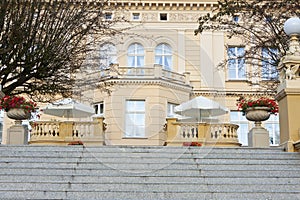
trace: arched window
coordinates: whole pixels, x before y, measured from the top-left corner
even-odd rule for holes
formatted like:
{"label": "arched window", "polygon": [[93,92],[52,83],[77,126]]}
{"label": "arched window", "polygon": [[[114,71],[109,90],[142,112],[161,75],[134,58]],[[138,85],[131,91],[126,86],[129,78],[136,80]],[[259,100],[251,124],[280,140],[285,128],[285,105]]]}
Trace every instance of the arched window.
{"label": "arched window", "polygon": [[164,69],[168,70],[172,70],[172,47],[171,49],[170,45],[162,43],[163,44],[159,44],[155,49],[155,63],[158,64],[162,65]]}
{"label": "arched window", "polygon": [[116,45],[110,44],[112,43],[107,43],[100,46],[100,70],[102,70],[108,68],[110,64],[116,64],[117,62],[117,50],[115,46]]}
{"label": "arched window", "polygon": [[144,48],[141,44],[137,43],[133,43],[135,44],[131,44],[128,49],[128,55],[127,53],[128,59],[128,66],[133,67],[143,67],[144,65]]}

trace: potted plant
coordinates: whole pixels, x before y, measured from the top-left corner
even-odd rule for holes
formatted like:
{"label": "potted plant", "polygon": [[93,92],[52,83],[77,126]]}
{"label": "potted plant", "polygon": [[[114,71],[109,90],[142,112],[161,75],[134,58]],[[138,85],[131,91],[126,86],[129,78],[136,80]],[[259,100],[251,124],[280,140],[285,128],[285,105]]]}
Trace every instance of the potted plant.
{"label": "potted plant", "polygon": [[31,112],[35,111],[37,104],[32,101],[26,100],[24,97],[20,96],[4,96],[4,97],[0,99],[0,109],[2,109],[6,111],[7,112],[7,116],[12,119],[19,120],[29,119],[31,115]]}
{"label": "potted plant", "polygon": [[245,115],[248,120],[258,122],[266,120],[270,117],[270,114],[277,114],[279,109],[278,104],[274,99],[265,97],[261,97],[257,99],[247,99],[244,97],[240,97],[237,101],[238,110],[239,110]]}

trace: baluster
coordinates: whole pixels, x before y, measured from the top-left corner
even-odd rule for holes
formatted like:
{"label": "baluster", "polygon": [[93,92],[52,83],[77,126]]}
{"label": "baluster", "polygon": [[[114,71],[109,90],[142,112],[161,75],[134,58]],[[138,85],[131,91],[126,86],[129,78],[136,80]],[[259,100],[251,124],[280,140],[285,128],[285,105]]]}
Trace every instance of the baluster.
{"label": "baluster", "polygon": [[81,137],[81,136],[84,131],[84,124],[80,123],[79,125],[78,123],[78,128],[75,130],[77,130],[76,135],[77,133],[77,137]]}
{"label": "baluster", "polygon": [[190,126],[188,126],[187,129],[187,138],[190,138],[191,136],[190,130],[191,132]]}
{"label": "baluster", "polygon": [[186,137],[186,133],[185,126],[183,126],[182,129],[182,135],[184,139]]}
{"label": "baluster", "polygon": [[228,130],[230,134],[230,137],[233,138],[234,138],[234,134],[233,127],[229,126],[228,125]]}
{"label": "baluster", "polygon": [[41,124],[40,122],[37,126],[37,135],[40,136],[41,136]]}
{"label": "baluster", "polygon": [[40,126],[40,135],[43,136],[44,136],[44,123],[41,123]]}
{"label": "baluster", "polygon": [[[223,131],[223,127],[224,128],[221,124],[221,128],[219,125],[219,131],[218,138],[222,138],[225,137],[226,139],[227,135],[226,137],[226,132]],[[224,132],[224,134],[222,137],[222,133]]]}
{"label": "baluster", "polygon": [[192,126],[191,131],[192,138],[194,138],[194,128]]}
{"label": "baluster", "polygon": [[45,132],[47,136],[51,136],[50,127],[49,128],[50,124],[48,123],[49,122],[45,123]]}
{"label": "baluster", "polygon": [[36,136],[38,136],[38,128],[39,124],[38,126],[37,122],[33,128],[33,134]]}
{"label": "baluster", "polygon": [[55,133],[54,134],[55,136],[59,136],[59,125],[58,124],[54,124],[54,129]]}

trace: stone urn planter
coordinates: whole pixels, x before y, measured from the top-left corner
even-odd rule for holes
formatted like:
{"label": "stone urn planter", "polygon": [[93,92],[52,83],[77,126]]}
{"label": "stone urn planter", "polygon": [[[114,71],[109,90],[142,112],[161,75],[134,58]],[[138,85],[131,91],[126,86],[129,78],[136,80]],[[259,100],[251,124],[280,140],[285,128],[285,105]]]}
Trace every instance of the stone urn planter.
{"label": "stone urn planter", "polygon": [[37,104],[30,100],[28,100],[21,96],[10,96],[6,95],[0,99],[0,109],[5,110],[6,112],[6,116],[11,119],[15,120],[15,125],[10,126],[7,130],[7,139],[6,144],[10,145],[19,145],[28,144],[28,127],[22,125],[22,120],[30,119],[31,115],[31,112],[34,112],[36,108]]}
{"label": "stone urn planter", "polygon": [[21,120],[25,120],[30,118],[31,116],[31,112],[25,111],[24,109],[20,108],[12,108],[7,111],[7,116],[8,118],[16,120],[16,124],[21,122]]}
{"label": "stone urn planter", "polygon": [[251,147],[259,147],[268,148],[269,146],[269,134],[268,130],[261,126],[261,122],[269,119],[270,115],[278,113],[278,108],[279,110],[278,104],[275,99],[267,97],[262,97],[254,99],[252,98],[248,98],[248,99],[242,96],[237,100],[237,105],[239,110],[241,110],[246,117],[247,120],[255,122],[255,126],[249,131],[248,136],[248,146]]}
{"label": "stone urn planter", "polygon": [[269,119],[271,113],[271,109],[269,107],[265,107],[261,106],[263,107],[253,107],[247,108],[246,113],[245,111],[246,118],[250,121],[254,121],[256,126],[252,128],[248,134],[248,143],[250,147],[261,147],[268,148],[269,146],[269,134],[267,130],[261,126],[261,122]]}
{"label": "stone urn planter", "polygon": [[254,121],[256,125],[262,124],[261,123],[261,121],[264,121],[269,119],[271,112],[270,114],[271,109],[267,107],[263,107],[263,106],[261,107],[255,107],[247,108],[246,112],[245,113],[246,118],[250,121]]}

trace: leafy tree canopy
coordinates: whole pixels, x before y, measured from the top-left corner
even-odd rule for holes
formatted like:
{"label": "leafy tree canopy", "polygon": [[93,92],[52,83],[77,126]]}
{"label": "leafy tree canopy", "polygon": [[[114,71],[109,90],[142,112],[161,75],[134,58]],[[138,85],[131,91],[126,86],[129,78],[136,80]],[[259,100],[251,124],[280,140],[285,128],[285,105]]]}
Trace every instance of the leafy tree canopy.
{"label": "leafy tree canopy", "polygon": [[[289,18],[295,16],[300,16],[300,1],[298,0],[246,0],[223,0],[218,2],[219,7],[206,15],[201,16],[199,19],[199,26],[195,33],[197,34],[209,30],[226,31],[228,38],[232,38],[236,37],[242,40],[242,44],[245,45],[245,55],[243,55],[246,63],[253,67],[252,73],[247,73],[248,79],[249,81],[251,77],[259,76],[263,73],[269,73],[271,69],[261,69],[265,66],[262,61],[266,61],[270,65],[274,66],[272,73],[277,73],[276,67],[279,62],[281,57],[285,54],[288,49],[288,38],[284,32],[283,29],[284,22]],[[277,83],[273,81],[265,82],[251,82],[251,84],[259,84],[267,90],[273,91],[277,87]],[[268,54],[270,59],[266,60],[261,51],[262,47],[268,47]],[[224,60],[219,66],[223,68],[226,67],[227,60]]]}

